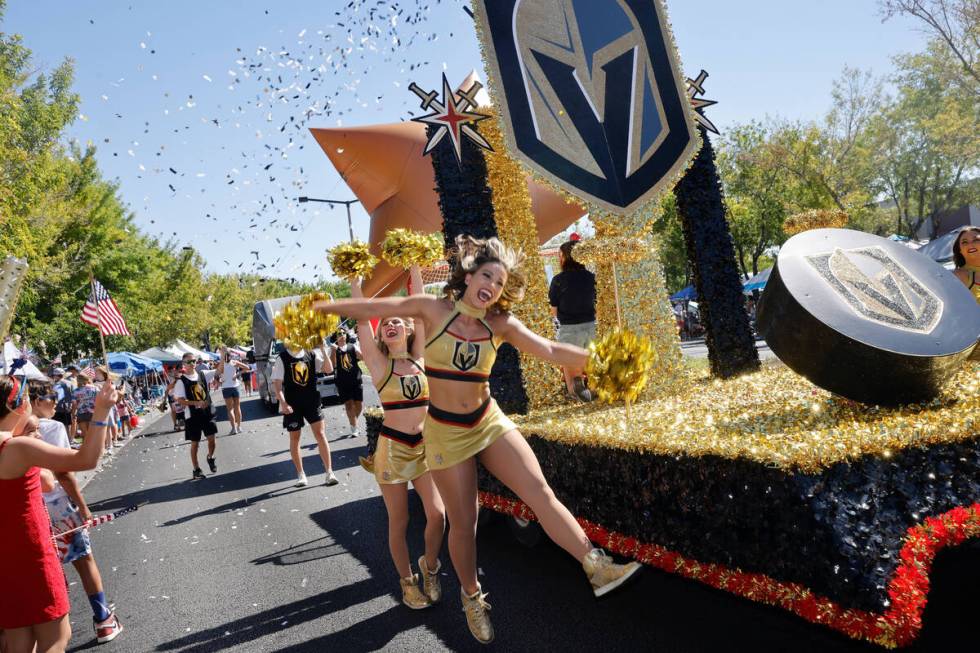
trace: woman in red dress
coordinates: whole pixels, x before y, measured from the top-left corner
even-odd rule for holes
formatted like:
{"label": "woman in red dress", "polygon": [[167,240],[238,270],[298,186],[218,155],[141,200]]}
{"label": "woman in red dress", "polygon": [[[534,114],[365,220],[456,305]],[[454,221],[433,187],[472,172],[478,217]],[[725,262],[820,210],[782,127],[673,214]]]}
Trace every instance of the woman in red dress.
{"label": "woman in red dress", "polygon": [[68,619],[69,606],[65,579],[41,495],[40,467],[59,472],[77,471],[95,468],[102,453],[110,409],[116,403],[117,393],[112,383],[105,383],[97,397],[88,436],[78,450],[58,448],[34,438],[19,438],[32,412],[29,396],[22,380],[6,375],[0,375],[0,533],[0,578],[4,578],[4,588],[0,595],[0,630],[4,631],[6,652],[15,653],[62,653],[72,635]]}

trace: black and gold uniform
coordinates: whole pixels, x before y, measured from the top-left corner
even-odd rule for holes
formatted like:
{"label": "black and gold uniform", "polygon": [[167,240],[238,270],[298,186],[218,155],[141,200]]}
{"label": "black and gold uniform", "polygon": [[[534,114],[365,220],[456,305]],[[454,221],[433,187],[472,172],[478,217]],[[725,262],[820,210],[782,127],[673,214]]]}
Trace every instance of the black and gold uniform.
{"label": "black and gold uniform", "polygon": [[352,400],[357,401],[363,401],[362,373],[358,362],[357,351],[355,345],[349,342],[342,347],[336,347],[335,353],[336,363],[334,372],[336,385],[340,400],[344,402]]}
{"label": "black and gold uniform", "polygon": [[186,410],[190,416],[185,420],[184,437],[187,441],[197,442],[201,440],[202,435],[209,438],[217,434],[217,426],[214,422],[211,410],[211,399],[206,379],[202,373],[198,373],[196,379],[192,381],[182,374],[179,380],[183,383],[184,397],[189,401],[206,401],[208,405],[204,408],[187,406]]}
{"label": "black and gold uniform", "polygon": [[[428,471],[422,433],[410,434],[394,429],[383,421],[374,458],[374,470],[378,484],[394,484],[411,482]],[[379,397],[386,416],[393,411],[429,406],[429,396],[427,380],[421,366],[406,353],[391,358],[387,376],[378,388]],[[394,371],[396,361],[402,359],[408,360],[417,371],[410,374],[398,374]]]}
{"label": "black and gold uniform", "polygon": [[[453,311],[425,348],[425,372],[428,377],[468,383],[487,383],[501,342],[484,319],[485,311],[474,308],[458,300]],[[458,414],[443,410],[430,404],[424,427],[426,461],[430,469],[441,469],[453,466],[479,453],[502,435],[517,428],[512,421],[503,413],[491,397],[470,414]],[[478,319],[486,329],[486,335],[476,338],[466,338],[452,331],[453,323],[462,314]]]}
{"label": "black and gold uniform", "polygon": [[283,393],[286,401],[292,409],[292,413],[283,417],[283,427],[288,431],[300,431],[304,423],[313,424],[322,420],[320,396],[316,384],[316,354],[311,351],[305,351],[297,358],[284,349],[279,355],[283,366]]}
{"label": "black and gold uniform", "polygon": [[968,288],[979,304],[980,302],[980,281],[977,277],[980,270],[971,266],[964,266],[970,276],[970,283]]}

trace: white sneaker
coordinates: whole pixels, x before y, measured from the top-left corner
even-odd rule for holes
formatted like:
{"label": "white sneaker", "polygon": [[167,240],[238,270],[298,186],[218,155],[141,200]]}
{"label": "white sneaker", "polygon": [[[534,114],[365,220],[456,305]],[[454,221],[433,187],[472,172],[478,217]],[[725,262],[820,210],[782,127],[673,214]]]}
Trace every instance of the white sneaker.
{"label": "white sneaker", "polygon": [[339,481],[332,470],[327,472],[324,484],[326,486],[333,486],[338,485]]}
{"label": "white sneaker", "polygon": [[303,487],[308,485],[308,481],[305,473],[300,473],[297,478],[295,485],[297,487]]}
{"label": "white sneaker", "polygon": [[350,437],[358,437],[360,434],[358,429],[355,425],[353,428],[352,426],[350,433]]}
{"label": "white sneaker", "polygon": [[233,435],[237,432],[235,427],[233,426],[232,426],[228,434],[229,435]]}
{"label": "white sneaker", "polygon": [[237,434],[241,434],[243,432],[242,429],[241,425],[238,425],[236,428],[236,432]]}

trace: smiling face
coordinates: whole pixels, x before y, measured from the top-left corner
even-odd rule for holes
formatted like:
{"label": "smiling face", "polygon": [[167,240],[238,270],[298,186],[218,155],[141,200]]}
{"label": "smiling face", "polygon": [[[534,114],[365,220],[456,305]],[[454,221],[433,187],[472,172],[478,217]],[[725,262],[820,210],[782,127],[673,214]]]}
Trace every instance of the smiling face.
{"label": "smiling face", "polygon": [[467,286],[463,298],[466,303],[478,308],[487,309],[499,300],[507,282],[508,274],[507,269],[499,262],[488,262],[477,268],[474,272],[467,274],[465,279]]}
{"label": "smiling face", "polygon": [[973,267],[980,267],[980,230],[976,229],[969,229],[964,231],[958,236],[956,244],[959,253],[964,260],[966,265]]}
{"label": "smiling face", "polygon": [[382,342],[390,348],[397,348],[406,342],[411,329],[410,325],[403,319],[399,317],[393,317],[382,320],[379,325],[379,331]]}

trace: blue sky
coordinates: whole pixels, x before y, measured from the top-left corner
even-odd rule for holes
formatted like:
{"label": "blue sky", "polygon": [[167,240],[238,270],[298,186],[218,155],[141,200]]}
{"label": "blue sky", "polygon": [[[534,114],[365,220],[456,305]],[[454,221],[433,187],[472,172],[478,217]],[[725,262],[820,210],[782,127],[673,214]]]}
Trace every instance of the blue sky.
{"label": "blue sky", "polygon": [[[81,118],[69,130],[70,137],[97,145],[99,162],[107,178],[116,179],[140,229],[164,239],[195,246],[213,272],[257,271],[265,275],[311,280],[331,276],[323,256],[326,249],[347,237],[345,209],[295,203],[297,195],[346,199],[353,196],[305,128],[376,124],[404,120],[419,107],[407,84],[436,88],[443,72],[456,84],[474,68],[483,75],[476,37],[461,0],[341,0],[260,2],[220,0],[185,1],[9,0],[1,31],[21,33],[40,67],[51,68],[68,55],[76,61],[76,90],[82,95]],[[686,74],[694,76],[702,67],[710,72],[705,95],[720,102],[708,114],[720,129],[769,115],[792,119],[817,119],[828,109],[831,84],[845,65],[887,74],[894,54],[922,49],[925,39],[910,21],[894,19],[882,24],[874,0],[745,0],[673,0],[668,9]],[[366,239],[369,218],[356,204],[353,211],[355,236]]]}

